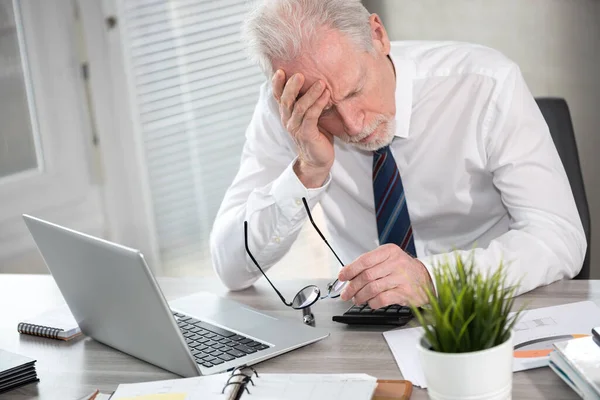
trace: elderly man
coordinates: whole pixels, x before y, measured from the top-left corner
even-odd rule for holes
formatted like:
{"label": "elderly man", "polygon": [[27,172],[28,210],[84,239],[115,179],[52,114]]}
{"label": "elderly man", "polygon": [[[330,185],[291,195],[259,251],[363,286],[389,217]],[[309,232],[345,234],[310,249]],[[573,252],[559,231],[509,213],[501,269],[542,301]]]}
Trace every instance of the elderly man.
{"label": "elderly man", "polygon": [[472,251],[477,268],[493,269],[503,262],[508,265],[509,279],[520,279],[519,294],[563,278],[572,278],[580,271],[586,249],[586,240],[567,177],[544,120],[516,65],[497,51],[477,45],[449,42],[391,42],[378,15],[369,13],[358,0],[273,0],[257,3],[245,22],[245,40],[253,57],[271,79],[262,86],[258,103],[246,134],[240,169],[222,204],[211,235],[212,258],[219,278],[232,290],[248,287],[261,275],[244,250],[244,221],[248,221],[249,245],[260,265],[269,268],[287,252],[308,217],[301,199],[305,197],[309,206],[322,205],[332,243],[342,260],[353,261],[339,271],[339,280],[349,282],[340,297],[377,308],[392,304],[424,304],[422,285],[432,287],[431,270],[453,250],[462,255]]}

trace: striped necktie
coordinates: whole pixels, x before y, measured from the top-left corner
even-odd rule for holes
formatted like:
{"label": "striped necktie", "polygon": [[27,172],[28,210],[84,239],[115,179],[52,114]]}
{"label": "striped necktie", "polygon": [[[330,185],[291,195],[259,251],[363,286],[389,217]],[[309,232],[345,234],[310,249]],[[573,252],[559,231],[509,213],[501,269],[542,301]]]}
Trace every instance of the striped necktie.
{"label": "striped necktie", "polygon": [[405,198],[404,191],[400,175],[394,158],[389,147],[389,145],[374,152],[373,159],[373,184],[377,225],[380,246],[387,243],[394,243],[411,256],[416,257],[416,254],[410,219]]}

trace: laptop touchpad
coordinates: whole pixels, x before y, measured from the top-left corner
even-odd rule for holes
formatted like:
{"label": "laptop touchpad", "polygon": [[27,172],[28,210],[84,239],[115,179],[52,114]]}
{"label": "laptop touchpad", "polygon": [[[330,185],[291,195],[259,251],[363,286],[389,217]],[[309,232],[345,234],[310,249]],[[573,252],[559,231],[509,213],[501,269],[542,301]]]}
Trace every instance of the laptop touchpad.
{"label": "laptop touchpad", "polygon": [[247,334],[251,333],[252,328],[261,326],[265,326],[265,320],[273,320],[273,323],[277,321],[276,319],[259,312],[248,309],[242,306],[240,307],[221,314],[208,316],[209,319],[217,323],[246,332]]}
{"label": "laptop touchpad", "polygon": [[171,307],[184,313],[206,321],[207,322],[212,322],[235,329],[240,329],[247,330],[257,326],[263,325],[269,321],[276,322],[277,318],[272,317],[255,310],[250,309],[243,304],[208,293],[201,292],[169,302]]}

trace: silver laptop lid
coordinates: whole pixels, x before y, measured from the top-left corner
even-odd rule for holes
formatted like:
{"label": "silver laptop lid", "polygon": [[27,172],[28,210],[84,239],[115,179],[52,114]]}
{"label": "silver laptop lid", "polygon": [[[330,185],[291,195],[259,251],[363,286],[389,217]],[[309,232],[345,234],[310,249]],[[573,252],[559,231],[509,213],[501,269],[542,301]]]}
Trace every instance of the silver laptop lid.
{"label": "silver laptop lid", "polygon": [[59,226],[28,215],[22,216],[60,290],[83,333],[100,342],[170,371],[186,377],[199,375],[200,371],[189,351],[183,337],[163,296],[141,253],[135,250]]}

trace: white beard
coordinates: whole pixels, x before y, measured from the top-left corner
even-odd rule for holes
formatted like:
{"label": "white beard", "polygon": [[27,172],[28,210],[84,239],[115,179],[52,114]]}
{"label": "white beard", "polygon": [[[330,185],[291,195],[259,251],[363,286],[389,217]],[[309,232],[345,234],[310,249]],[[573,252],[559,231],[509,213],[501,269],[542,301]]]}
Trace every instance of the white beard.
{"label": "white beard", "polygon": [[[390,144],[395,136],[396,126],[395,119],[389,119],[380,114],[369,126],[364,128],[362,132],[358,135],[353,137],[345,134],[338,136],[341,140],[354,146],[362,150],[369,151],[375,151]],[[370,135],[383,123],[382,130],[376,139],[366,143],[359,142]]]}

